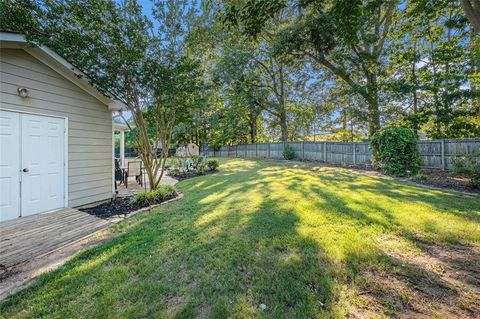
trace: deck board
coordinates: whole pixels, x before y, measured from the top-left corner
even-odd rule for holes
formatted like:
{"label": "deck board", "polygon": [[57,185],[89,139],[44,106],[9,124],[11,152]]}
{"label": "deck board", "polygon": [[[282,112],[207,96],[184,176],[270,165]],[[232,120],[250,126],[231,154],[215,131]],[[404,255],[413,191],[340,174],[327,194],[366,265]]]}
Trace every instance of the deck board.
{"label": "deck board", "polygon": [[53,212],[40,214],[26,217],[2,223],[0,223],[0,264],[7,268],[14,266],[50,252],[63,246],[85,237],[97,231],[108,227],[112,222],[107,219],[103,219],[75,209],[70,208],[66,208]]}

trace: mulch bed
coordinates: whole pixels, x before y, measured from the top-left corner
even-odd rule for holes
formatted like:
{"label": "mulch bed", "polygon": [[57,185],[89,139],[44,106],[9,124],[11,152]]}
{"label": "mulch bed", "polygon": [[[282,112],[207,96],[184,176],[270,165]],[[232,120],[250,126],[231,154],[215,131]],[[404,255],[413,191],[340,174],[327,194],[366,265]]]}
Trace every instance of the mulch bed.
{"label": "mulch bed", "polygon": [[[149,206],[148,204],[140,205],[141,204],[132,203],[133,196],[129,196],[125,197],[119,197],[114,200],[92,207],[78,209],[80,210],[101,218],[107,218],[124,215],[124,216],[130,213],[145,207]],[[150,204],[153,205],[159,204],[161,203],[174,198],[178,196],[178,192],[174,192],[173,194],[155,202]]]}
{"label": "mulch bed", "polygon": [[422,169],[421,174],[426,178],[424,179],[410,178],[409,180],[420,184],[442,188],[455,190],[460,191],[476,193],[480,193],[480,189],[473,188],[470,184],[470,180],[468,176],[453,176],[450,171],[445,171],[433,169]]}
{"label": "mulch bed", "polygon": [[202,174],[198,174],[198,172],[196,171],[190,171],[183,173],[181,173],[178,175],[173,176],[168,173],[167,174],[173,178],[174,178],[179,181],[200,176],[203,176],[213,174],[218,172],[218,170],[207,170]]}
{"label": "mulch bed", "polygon": [[[420,173],[424,176],[424,179],[420,179],[413,177],[399,179],[410,181],[419,184],[450,190],[480,194],[480,188],[474,188],[470,183],[470,177],[466,175],[458,175],[454,176],[451,171],[445,170],[445,171],[438,169],[421,169]],[[322,166],[333,167],[340,167],[369,172],[379,172],[373,169],[370,165],[366,166],[365,165],[359,166],[325,163],[321,163]],[[316,163],[311,161],[303,161],[307,162]]]}

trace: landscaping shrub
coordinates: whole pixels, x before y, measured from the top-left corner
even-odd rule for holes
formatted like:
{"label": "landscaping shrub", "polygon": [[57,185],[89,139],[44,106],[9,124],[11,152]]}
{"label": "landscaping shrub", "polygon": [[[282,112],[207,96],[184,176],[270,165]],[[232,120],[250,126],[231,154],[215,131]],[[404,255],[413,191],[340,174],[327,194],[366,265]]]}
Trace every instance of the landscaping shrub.
{"label": "landscaping shrub", "polygon": [[219,163],[218,160],[214,159],[210,159],[207,161],[207,165],[210,170],[215,170],[219,167]]}
{"label": "landscaping shrub", "polygon": [[198,164],[200,158],[201,157],[197,155],[193,155],[192,154],[191,159],[192,164]]}
{"label": "landscaping shrub", "polygon": [[470,176],[470,183],[473,188],[480,188],[480,149],[471,154],[463,156],[455,157],[452,159],[453,165],[453,169],[452,171],[453,175],[460,175],[462,174]]}
{"label": "landscaping shrub", "polygon": [[150,191],[145,191],[135,195],[132,200],[132,203],[142,205],[148,205],[152,204],[155,200],[155,196],[154,192]]}
{"label": "landscaping shrub", "polygon": [[174,187],[170,185],[161,185],[155,190],[142,192],[135,195],[132,200],[132,203],[140,205],[151,205],[160,202],[166,198],[173,195],[175,191]]}
{"label": "landscaping shrub", "polygon": [[286,144],[283,151],[283,157],[287,160],[293,160],[295,156],[295,152],[292,146],[288,144]]}
{"label": "landscaping shrub", "polygon": [[173,170],[172,168],[169,172],[169,175],[174,177],[175,176],[179,176],[180,174],[180,173],[179,169],[175,168]]}
{"label": "landscaping shrub", "polygon": [[477,150],[477,151],[471,154],[463,156],[457,156],[452,158],[453,168],[452,173],[455,175],[459,175],[464,174],[469,175],[473,175],[477,169],[478,163],[480,159],[480,150]]}
{"label": "landscaping shrub", "polygon": [[207,165],[205,164],[207,163],[203,163],[203,162],[199,164],[198,163],[197,170],[197,171],[199,175],[203,175],[205,171]]}
{"label": "landscaping shrub", "polygon": [[417,173],[414,177],[415,179],[420,180],[426,180],[426,176],[420,173]]}
{"label": "landscaping shrub", "polygon": [[407,176],[416,175],[419,171],[421,164],[419,153],[417,147],[417,137],[411,129],[403,127],[396,127],[392,126],[381,129],[374,134],[370,144],[372,151],[372,163],[374,167],[379,169],[385,174],[397,176]]}
{"label": "landscaping shrub", "polygon": [[475,188],[480,188],[480,164],[477,164],[476,170],[473,175],[470,182],[472,187]]}

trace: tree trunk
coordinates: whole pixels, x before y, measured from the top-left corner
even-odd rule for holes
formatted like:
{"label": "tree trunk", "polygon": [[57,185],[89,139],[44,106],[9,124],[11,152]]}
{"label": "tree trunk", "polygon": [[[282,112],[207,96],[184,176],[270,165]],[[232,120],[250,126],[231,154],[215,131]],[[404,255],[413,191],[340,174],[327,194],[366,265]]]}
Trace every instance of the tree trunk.
{"label": "tree trunk", "polygon": [[280,122],[281,132],[281,140],[284,142],[288,141],[288,135],[287,116],[286,111],[287,110],[283,109],[280,114],[280,119],[279,117]]}
{"label": "tree trunk", "polygon": [[341,99],[342,103],[342,118],[341,116],[342,124],[342,130],[345,132],[347,129],[347,111],[348,113],[347,106],[347,96],[344,92],[343,95]]}
{"label": "tree trunk", "polygon": [[413,96],[413,126],[413,130],[415,134],[418,134],[419,125],[418,116],[418,98],[417,87],[418,87],[416,71],[416,56],[417,52],[416,47],[416,41],[414,44],[414,58],[412,62],[412,82],[414,83]]}
{"label": "tree trunk", "polygon": [[460,0],[460,2],[464,10],[467,17],[471,23],[473,27],[475,34],[478,34],[480,31],[480,0]]}
{"label": "tree trunk", "polygon": [[440,138],[441,136],[440,110],[439,103],[440,103],[438,93],[437,69],[437,67],[436,63],[434,59],[432,59],[433,64],[432,68],[433,74],[433,91],[434,105],[435,119],[434,117],[435,130],[436,138]]}
{"label": "tree trunk", "polygon": [[256,143],[257,127],[256,121],[256,117],[253,117],[250,121],[250,134],[251,144]]}
{"label": "tree trunk", "polygon": [[287,119],[286,102],[285,81],[283,66],[282,64],[279,64],[279,73],[280,95],[280,116],[281,136],[281,140],[285,142],[288,141],[288,132]]}
{"label": "tree trunk", "polygon": [[[473,93],[480,94],[480,77],[476,76],[480,71],[480,42],[473,32],[472,30],[470,39],[471,59],[471,67],[470,88]],[[475,95],[472,99],[472,111],[478,116],[480,116],[480,97]]]}
{"label": "tree trunk", "polygon": [[368,105],[368,119],[369,133],[368,135],[370,139],[376,131],[380,129],[380,117],[378,97],[377,76],[374,72],[367,75],[367,87],[368,97],[367,101]]}

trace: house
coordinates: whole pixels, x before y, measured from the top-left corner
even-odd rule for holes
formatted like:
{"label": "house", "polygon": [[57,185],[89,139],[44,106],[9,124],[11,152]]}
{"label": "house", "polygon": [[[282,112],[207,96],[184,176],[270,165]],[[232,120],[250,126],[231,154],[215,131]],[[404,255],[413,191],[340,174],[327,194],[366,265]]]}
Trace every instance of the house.
{"label": "house", "polygon": [[179,157],[183,157],[198,156],[199,154],[199,148],[196,144],[192,143],[187,143],[189,144],[182,145],[178,147],[177,148],[175,155],[175,156]]}
{"label": "house", "polygon": [[87,79],[69,63],[47,47],[29,47],[23,35],[11,33],[0,33],[0,222],[21,217],[55,210],[66,207],[74,207],[112,198],[114,191],[113,130],[112,111],[119,111],[124,105],[103,95],[90,85]]}

